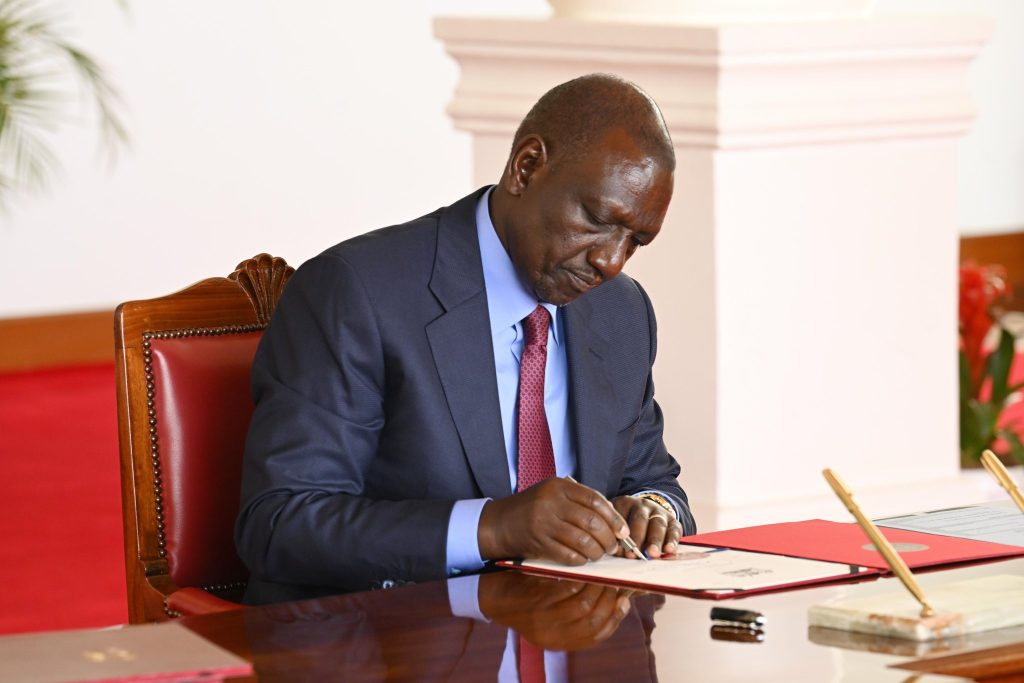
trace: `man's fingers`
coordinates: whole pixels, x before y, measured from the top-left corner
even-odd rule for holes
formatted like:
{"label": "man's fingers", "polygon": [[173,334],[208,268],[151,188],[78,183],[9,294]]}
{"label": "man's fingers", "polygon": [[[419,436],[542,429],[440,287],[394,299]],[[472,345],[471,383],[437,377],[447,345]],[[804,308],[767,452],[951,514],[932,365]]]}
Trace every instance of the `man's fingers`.
{"label": "man's fingers", "polygon": [[[660,557],[666,539],[667,523],[667,518],[658,511],[654,510],[643,502],[638,500],[630,508],[628,514],[628,522],[631,536],[640,548],[650,557]],[[626,557],[632,557],[631,553]]]}
{"label": "man's fingers", "polygon": [[[588,536],[594,540],[602,549],[602,554],[614,552],[617,545],[617,536],[613,528],[609,526],[605,518],[595,510],[575,505],[565,509],[560,519],[567,524],[569,528],[563,529],[562,534],[576,534]],[[567,535],[559,538],[566,545],[574,546]]]}
{"label": "man's fingers", "polygon": [[585,564],[591,559],[597,559],[605,554],[596,543],[588,545],[590,553],[596,554],[596,557],[590,557],[586,551],[576,546],[564,543],[559,538],[551,538],[543,546],[542,557],[537,559],[546,559],[570,566],[579,566]]}
{"label": "man's fingers", "polygon": [[591,641],[595,642],[601,642],[615,632],[623,618],[630,612],[631,605],[628,597],[621,596],[615,588],[609,588],[593,596],[593,601],[582,605],[582,612],[579,619],[580,625],[577,629],[588,634]]}
{"label": "man's fingers", "polygon": [[648,518],[646,533],[642,546],[648,553],[652,557],[660,557],[665,543],[666,534],[668,527],[668,521],[664,514],[653,513]]}
{"label": "man's fingers", "polygon": [[682,528],[680,523],[678,520],[672,519],[669,523],[663,548],[664,552],[669,553],[674,553],[678,548],[679,539],[682,537]]}
{"label": "man's fingers", "polygon": [[648,546],[647,542],[650,511],[643,505],[638,502],[630,507],[627,518],[629,526],[631,538],[635,541],[642,550],[646,550]]}
{"label": "man's fingers", "polygon": [[614,523],[618,522],[625,529],[625,524],[606,499],[594,490],[567,479],[550,480],[550,487],[537,493],[544,496],[549,524],[547,532],[554,540],[593,561],[615,550],[617,536]]}
{"label": "man's fingers", "polygon": [[[666,552],[675,552],[681,532],[680,524],[665,513],[659,506],[642,499],[623,496],[615,500],[615,507],[626,516],[631,536],[649,557],[657,558]],[[626,557],[633,557],[630,552]]]}
{"label": "man's fingers", "polygon": [[623,538],[628,532],[628,527],[625,520],[608,500],[598,492],[574,481],[565,480],[569,486],[565,490],[566,497],[578,504],[594,511],[600,515],[617,538]]}
{"label": "man's fingers", "polygon": [[625,597],[619,597],[615,603],[615,610],[608,617],[604,623],[595,633],[593,637],[596,642],[602,642],[613,634],[618,628],[621,622],[629,613],[631,609],[631,605],[629,599]]}

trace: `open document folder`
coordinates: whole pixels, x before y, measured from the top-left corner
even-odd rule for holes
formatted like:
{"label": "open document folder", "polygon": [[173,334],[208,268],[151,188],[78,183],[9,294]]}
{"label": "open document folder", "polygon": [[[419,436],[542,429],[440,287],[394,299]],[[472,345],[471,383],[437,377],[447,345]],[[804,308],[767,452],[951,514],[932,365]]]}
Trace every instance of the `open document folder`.
{"label": "open document folder", "polygon": [[981,541],[1024,547],[1024,516],[1010,500],[985,504],[955,507],[876,520],[878,526]]}
{"label": "open document folder", "polygon": [[[804,520],[713,532],[686,537],[687,543],[744,550],[866,566],[889,572],[888,565],[857,524],[815,520]],[[900,529],[884,528],[882,532],[910,568],[935,567],[991,559],[1024,556],[1024,547],[989,542]]]}
{"label": "open document folder", "polygon": [[874,577],[880,572],[866,567],[721,548],[710,549],[682,544],[674,555],[648,562],[609,556],[579,567],[572,567],[541,560],[504,561],[497,564],[534,573],[558,576],[713,599],[734,598],[743,595],[819,583]]}

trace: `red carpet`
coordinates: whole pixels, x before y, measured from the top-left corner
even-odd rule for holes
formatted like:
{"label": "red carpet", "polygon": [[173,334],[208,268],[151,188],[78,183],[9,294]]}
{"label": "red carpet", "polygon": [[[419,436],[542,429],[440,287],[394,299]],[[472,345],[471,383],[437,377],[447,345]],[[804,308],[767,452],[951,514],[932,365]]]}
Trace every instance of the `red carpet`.
{"label": "red carpet", "polygon": [[105,626],[127,622],[122,542],[114,367],[109,364],[0,375],[0,633]]}

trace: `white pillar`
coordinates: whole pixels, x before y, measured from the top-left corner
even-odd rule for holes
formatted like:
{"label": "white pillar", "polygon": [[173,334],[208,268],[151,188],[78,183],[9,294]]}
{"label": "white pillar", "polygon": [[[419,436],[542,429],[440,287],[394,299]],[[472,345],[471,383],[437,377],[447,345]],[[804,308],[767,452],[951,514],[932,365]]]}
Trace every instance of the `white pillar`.
{"label": "white pillar", "polygon": [[666,440],[683,467],[682,479],[702,530],[811,516],[845,517],[819,474],[826,465],[837,469],[874,516],[972,500],[959,478],[956,386],[957,142],[973,119],[965,71],[990,34],[990,24],[981,18],[916,16],[702,25],[551,19],[438,18],[434,30],[461,67],[461,78],[449,109],[457,127],[472,133],[476,183],[497,181],[516,125],[537,97],[554,84],[593,71],[613,72],[638,83],[660,103],[673,136],[678,160],[674,201],[656,244],[635,256],[628,269],[652,295],[661,330],[655,380],[667,421]]}

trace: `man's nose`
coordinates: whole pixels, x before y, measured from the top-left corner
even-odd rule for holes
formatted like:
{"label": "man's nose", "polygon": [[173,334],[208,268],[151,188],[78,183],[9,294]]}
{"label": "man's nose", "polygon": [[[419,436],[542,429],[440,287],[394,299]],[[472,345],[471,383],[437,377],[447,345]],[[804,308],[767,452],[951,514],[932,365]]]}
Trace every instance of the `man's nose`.
{"label": "man's nose", "polygon": [[608,280],[617,276],[624,266],[628,256],[629,237],[622,238],[610,238],[593,247],[588,254],[588,262],[601,273],[603,280]]}

